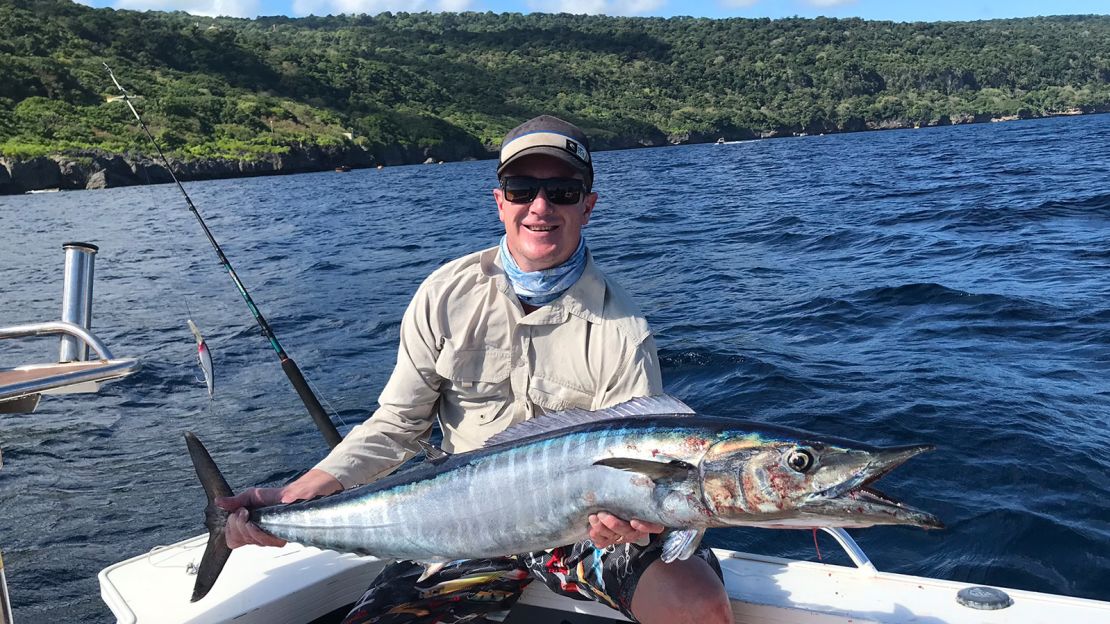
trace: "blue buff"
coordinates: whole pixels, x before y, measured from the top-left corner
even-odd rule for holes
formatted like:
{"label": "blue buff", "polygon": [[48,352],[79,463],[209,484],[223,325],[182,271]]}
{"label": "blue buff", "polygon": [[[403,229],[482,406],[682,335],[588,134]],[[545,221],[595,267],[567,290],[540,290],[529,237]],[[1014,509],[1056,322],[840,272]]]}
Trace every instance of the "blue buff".
{"label": "blue buff", "polygon": [[519,268],[507,246],[507,238],[503,236],[500,242],[500,258],[514,291],[523,302],[536,307],[545,305],[557,299],[579,279],[584,271],[586,263],[586,247],[582,236],[576,250],[566,262],[554,268],[531,272],[526,272]]}

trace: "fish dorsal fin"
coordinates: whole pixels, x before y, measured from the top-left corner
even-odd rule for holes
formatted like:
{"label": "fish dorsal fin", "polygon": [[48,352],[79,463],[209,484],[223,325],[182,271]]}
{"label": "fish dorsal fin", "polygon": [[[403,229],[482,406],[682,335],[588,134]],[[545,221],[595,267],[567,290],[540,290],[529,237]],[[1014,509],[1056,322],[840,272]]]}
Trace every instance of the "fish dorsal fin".
{"label": "fish dorsal fin", "polygon": [[594,411],[579,409],[573,409],[545,414],[511,426],[488,439],[485,445],[489,446],[560,430],[584,423],[621,418],[638,418],[652,416],[692,416],[697,414],[689,406],[673,396],[663,394],[654,396],[635,398],[608,408]]}
{"label": "fish dorsal fin", "polygon": [[433,445],[423,440],[417,440],[426,457],[426,460],[434,465],[438,465],[447,460],[450,456],[450,454],[440,448]]}

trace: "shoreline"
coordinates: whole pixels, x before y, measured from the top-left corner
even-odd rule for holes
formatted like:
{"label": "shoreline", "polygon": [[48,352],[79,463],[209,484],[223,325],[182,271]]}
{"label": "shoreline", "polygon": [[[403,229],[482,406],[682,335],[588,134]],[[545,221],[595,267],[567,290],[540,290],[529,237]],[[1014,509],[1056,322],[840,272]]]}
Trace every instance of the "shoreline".
{"label": "shoreline", "polygon": [[[207,159],[185,160],[169,157],[173,172],[181,182],[360,169],[490,159],[496,158],[497,152],[491,149],[476,153],[471,146],[444,144],[441,149],[398,145],[381,150],[376,154],[365,148],[351,144],[336,148],[292,146],[287,154],[275,154],[260,160],[232,159]],[[89,150],[75,153],[51,155],[22,159],[0,156],[0,196],[48,192],[60,190],[91,190],[173,182],[172,178],[164,166],[145,154],[125,153],[121,154]],[[779,128],[757,132],[747,128],[678,136],[620,137],[601,142],[593,151],[602,151],[851,133],[911,129],[1102,114],[1110,113],[1110,105],[1087,111],[1077,109],[1038,115],[1018,116],[966,115],[942,117],[937,122],[924,124],[902,120],[857,123],[848,128]]]}

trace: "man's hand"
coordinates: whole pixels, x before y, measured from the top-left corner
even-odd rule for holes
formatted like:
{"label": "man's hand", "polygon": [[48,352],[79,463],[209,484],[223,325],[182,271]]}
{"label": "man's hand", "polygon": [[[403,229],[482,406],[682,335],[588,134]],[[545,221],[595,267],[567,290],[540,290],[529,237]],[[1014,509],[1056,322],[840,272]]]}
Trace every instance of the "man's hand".
{"label": "man's hand", "polygon": [[267,533],[249,521],[249,510],[272,505],[291,503],[337,492],[343,489],[342,484],[328,473],[313,468],[293,482],[281,488],[250,488],[233,497],[217,498],[215,502],[217,506],[229,512],[225,534],[227,545],[232,549],[249,544],[280,547],[285,545],[286,541]]}
{"label": "man's hand", "polygon": [[638,543],[648,538],[650,534],[660,533],[666,528],[662,525],[638,520],[626,521],[607,512],[599,512],[590,515],[588,519],[590,526],[590,537],[596,548],[605,548],[613,544],[632,543]]}

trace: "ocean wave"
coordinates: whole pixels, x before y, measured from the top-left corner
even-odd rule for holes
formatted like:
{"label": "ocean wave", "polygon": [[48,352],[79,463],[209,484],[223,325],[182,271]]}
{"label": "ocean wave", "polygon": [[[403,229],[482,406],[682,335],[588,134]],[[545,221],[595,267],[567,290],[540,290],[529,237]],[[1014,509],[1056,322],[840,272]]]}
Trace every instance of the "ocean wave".
{"label": "ocean wave", "polygon": [[[1062,199],[1055,199],[1032,203],[1018,203],[1008,200],[999,202],[997,197],[983,197],[978,201],[973,202],[966,198],[954,206],[947,207],[934,201],[935,207],[912,209],[878,215],[874,224],[886,227],[933,224],[936,230],[955,232],[980,229],[1003,230],[1051,224],[1051,231],[1067,231],[1092,220],[1099,222],[1110,219],[1110,194],[1103,193]],[[955,189],[963,191],[986,190],[982,185],[973,185]],[[1028,175],[1019,171],[1014,175]],[[1080,223],[1067,223],[1076,220]],[[935,195],[932,190],[928,194]]]}
{"label": "ocean wave", "polygon": [[[1092,569],[1105,569],[1110,563],[1110,558],[1104,552],[1084,550],[1084,546],[1092,537],[1060,521],[1059,517],[1018,509],[992,509],[954,523],[946,531],[947,548],[943,554],[931,556],[927,561],[940,577],[962,582],[1044,591],[1045,586],[1050,591],[1074,596],[1100,598],[1103,589],[1096,586],[1088,576],[1071,574],[1069,568],[1052,564],[1051,552],[1061,550],[1072,553]],[[979,536],[984,526],[1004,537],[1003,541],[984,541]]]}

